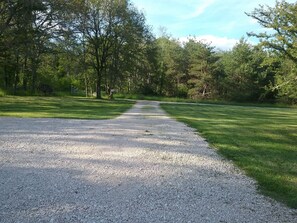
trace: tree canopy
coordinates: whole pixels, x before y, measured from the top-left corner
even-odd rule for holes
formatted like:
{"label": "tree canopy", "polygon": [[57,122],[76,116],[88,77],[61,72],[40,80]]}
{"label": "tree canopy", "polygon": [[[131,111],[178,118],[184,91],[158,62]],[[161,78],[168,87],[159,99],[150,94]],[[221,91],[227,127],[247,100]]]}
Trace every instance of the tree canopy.
{"label": "tree canopy", "polygon": [[244,101],[268,101],[283,100],[287,102],[297,102],[297,3],[289,3],[285,1],[279,1],[272,7],[261,5],[253,11],[246,14],[254,19],[267,31],[260,33],[249,32],[248,35],[259,38],[259,44],[253,46],[243,37],[230,51],[218,51],[211,43],[198,41],[193,36],[183,43],[176,39],[172,38],[165,33],[157,38],[153,35],[144,15],[128,0],[86,0],[82,1],[74,0],[2,0],[0,4],[0,88],[10,94],[49,94],[63,92],[78,94],[82,92],[87,96],[102,97],[102,91],[109,95],[112,89],[116,89],[118,93],[144,94],[205,99],[218,99]]}
{"label": "tree canopy", "polygon": [[281,57],[279,62],[281,67],[277,69],[277,74],[275,78],[276,79],[274,85],[271,85],[273,91],[277,91],[281,97],[286,98],[292,101],[296,101],[297,79],[297,3],[289,3],[283,0],[284,1],[277,1],[275,7],[264,6],[262,5],[250,13],[246,14],[254,19],[268,31],[260,33],[249,33],[249,35],[257,37],[260,41],[260,45],[269,50],[275,55]]}

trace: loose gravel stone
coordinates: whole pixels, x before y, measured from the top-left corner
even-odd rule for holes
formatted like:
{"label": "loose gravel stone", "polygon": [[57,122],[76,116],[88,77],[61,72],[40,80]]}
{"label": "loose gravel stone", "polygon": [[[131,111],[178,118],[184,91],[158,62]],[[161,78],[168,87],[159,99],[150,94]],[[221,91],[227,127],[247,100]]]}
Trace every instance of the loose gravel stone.
{"label": "loose gravel stone", "polygon": [[258,193],[256,183],[211,149],[206,142],[189,127],[170,118],[160,109],[157,102],[139,102],[130,110],[116,119],[100,121],[95,120],[32,119],[0,118],[0,223],[20,223],[48,222],[52,223],[73,222],[90,223],[129,222],[133,223],[158,222],[259,222],[280,223],[297,222],[297,212]]}

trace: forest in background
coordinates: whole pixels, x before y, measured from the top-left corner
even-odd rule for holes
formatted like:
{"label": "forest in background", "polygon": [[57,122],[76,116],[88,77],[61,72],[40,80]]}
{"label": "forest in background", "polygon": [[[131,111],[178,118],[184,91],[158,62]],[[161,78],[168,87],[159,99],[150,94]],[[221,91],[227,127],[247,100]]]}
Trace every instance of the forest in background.
{"label": "forest in background", "polygon": [[196,41],[194,37],[189,37],[188,41],[182,43],[178,40],[171,37],[165,33],[157,38],[153,35],[144,15],[128,0],[0,0],[0,94],[27,95],[43,94],[48,95],[64,92],[74,94],[83,94],[89,97],[94,95],[98,98],[102,98],[102,92],[109,94],[113,88],[119,93],[126,94],[138,94],[199,99],[214,99],[238,101],[257,101],[297,103],[297,3],[288,3],[284,1],[278,1],[273,7],[261,6],[246,14],[259,22],[268,31],[261,33],[251,33],[247,35],[259,38],[259,44],[251,45],[244,37],[229,51],[219,51],[210,43],[203,41]]}

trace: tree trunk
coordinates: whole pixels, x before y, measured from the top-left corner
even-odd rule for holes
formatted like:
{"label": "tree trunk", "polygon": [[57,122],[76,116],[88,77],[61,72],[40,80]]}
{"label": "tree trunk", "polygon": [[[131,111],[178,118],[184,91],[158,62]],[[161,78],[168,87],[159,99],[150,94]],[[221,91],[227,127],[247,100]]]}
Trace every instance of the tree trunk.
{"label": "tree trunk", "polygon": [[100,59],[99,48],[96,44],[95,49],[95,54],[96,60],[95,69],[97,78],[96,83],[96,97],[97,99],[101,99],[102,98],[101,93],[101,89],[102,73],[103,68],[102,65],[102,61],[100,64]]}
{"label": "tree trunk", "polygon": [[17,55],[16,58],[16,69],[14,77],[14,83],[13,90],[15,96],[17,92],[17,87],[19,80],[19,55]]}
{"label": "tree trunk", "polygon": [[33,64],[32,71],[32,80],[31,93],[34,94],[36,89],[36,77],[37,79],[36,75],[37,77],[36,73],[37,75],[36,70]]}
{"label": "tree trunk", "polygon": [[101,90],[101,75],[99,75],[97,76],[96,91],[96,98],[98,99],[102,99]]}
{"label": "tree trunk", "polygon": [[87,75],[85,70],[84,69],[85,74],[84,72],[84,78],[85,90],[85,94],[87,98],[89,95],[88,80]]}
{"label": "tree trunk", "polygon": [[27,57],[25,57],[23,71],[24,75],[23,80],[23,89],[26,93],[27,90],[28,80],[29,79],[28,76],[29,78],[27,63]]}
{"label": "tree trunk", "polygon": [[204,98],[206,94],[207,86],[204,86],[203,91],[203,95],[202,93],[203,98]]}
{"label": "tree trunk", "polygon": [[13,89],[14,95],[16,95],[17,91],[17,87],[19,80],[19,76],[18,71],[15,72],[14,81],[14,91]]}
{"label": "tree trunk", "polygon": [[7,71],[7,67],[8,66],[4,65],[4,75],[5,79],[4,77],[5,81],[5,89],[8,90],[9,88],[9,84],[10,80],[9,82],[9,76]]}
{"label": "tree trunk", "polygon": [[99,64],[99,59],[97,65],[98,65],[96,70],[97,72],[97,78],[96,89],[97,93],[96,91],[96,97],[97,99],[101,99],[102,98],[101,91],[102,75],[102,70],[104,69],[100,69]]}
{"label": "tree trunk", "polygon": [[34,94],[36,89],[37,75],[37,62],[35,58],[33,58],[31,59],[32,63],[32,80],[31,93]]}

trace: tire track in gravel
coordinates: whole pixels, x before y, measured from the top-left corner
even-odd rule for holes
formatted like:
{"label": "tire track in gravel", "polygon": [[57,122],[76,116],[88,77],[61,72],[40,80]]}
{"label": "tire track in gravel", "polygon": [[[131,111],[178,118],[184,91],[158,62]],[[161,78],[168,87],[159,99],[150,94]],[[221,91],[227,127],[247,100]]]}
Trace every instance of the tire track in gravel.
{"label": "tire track in gravel", "polygon": [[159,107],[158,102],[141,101],[126,113],[116,119],[99,121],[91,120],[35,119],[0,118],[0,222],[22,222],[26,223],[39,222],[84,222],[88,223],[101,222],[220,222],[296,222],[297,215],[295,211],[257,193],[255,182],[245,176],[228,161],[216,154],[215,150],[209,148],[207,143],[190,128],[168,117]]}

